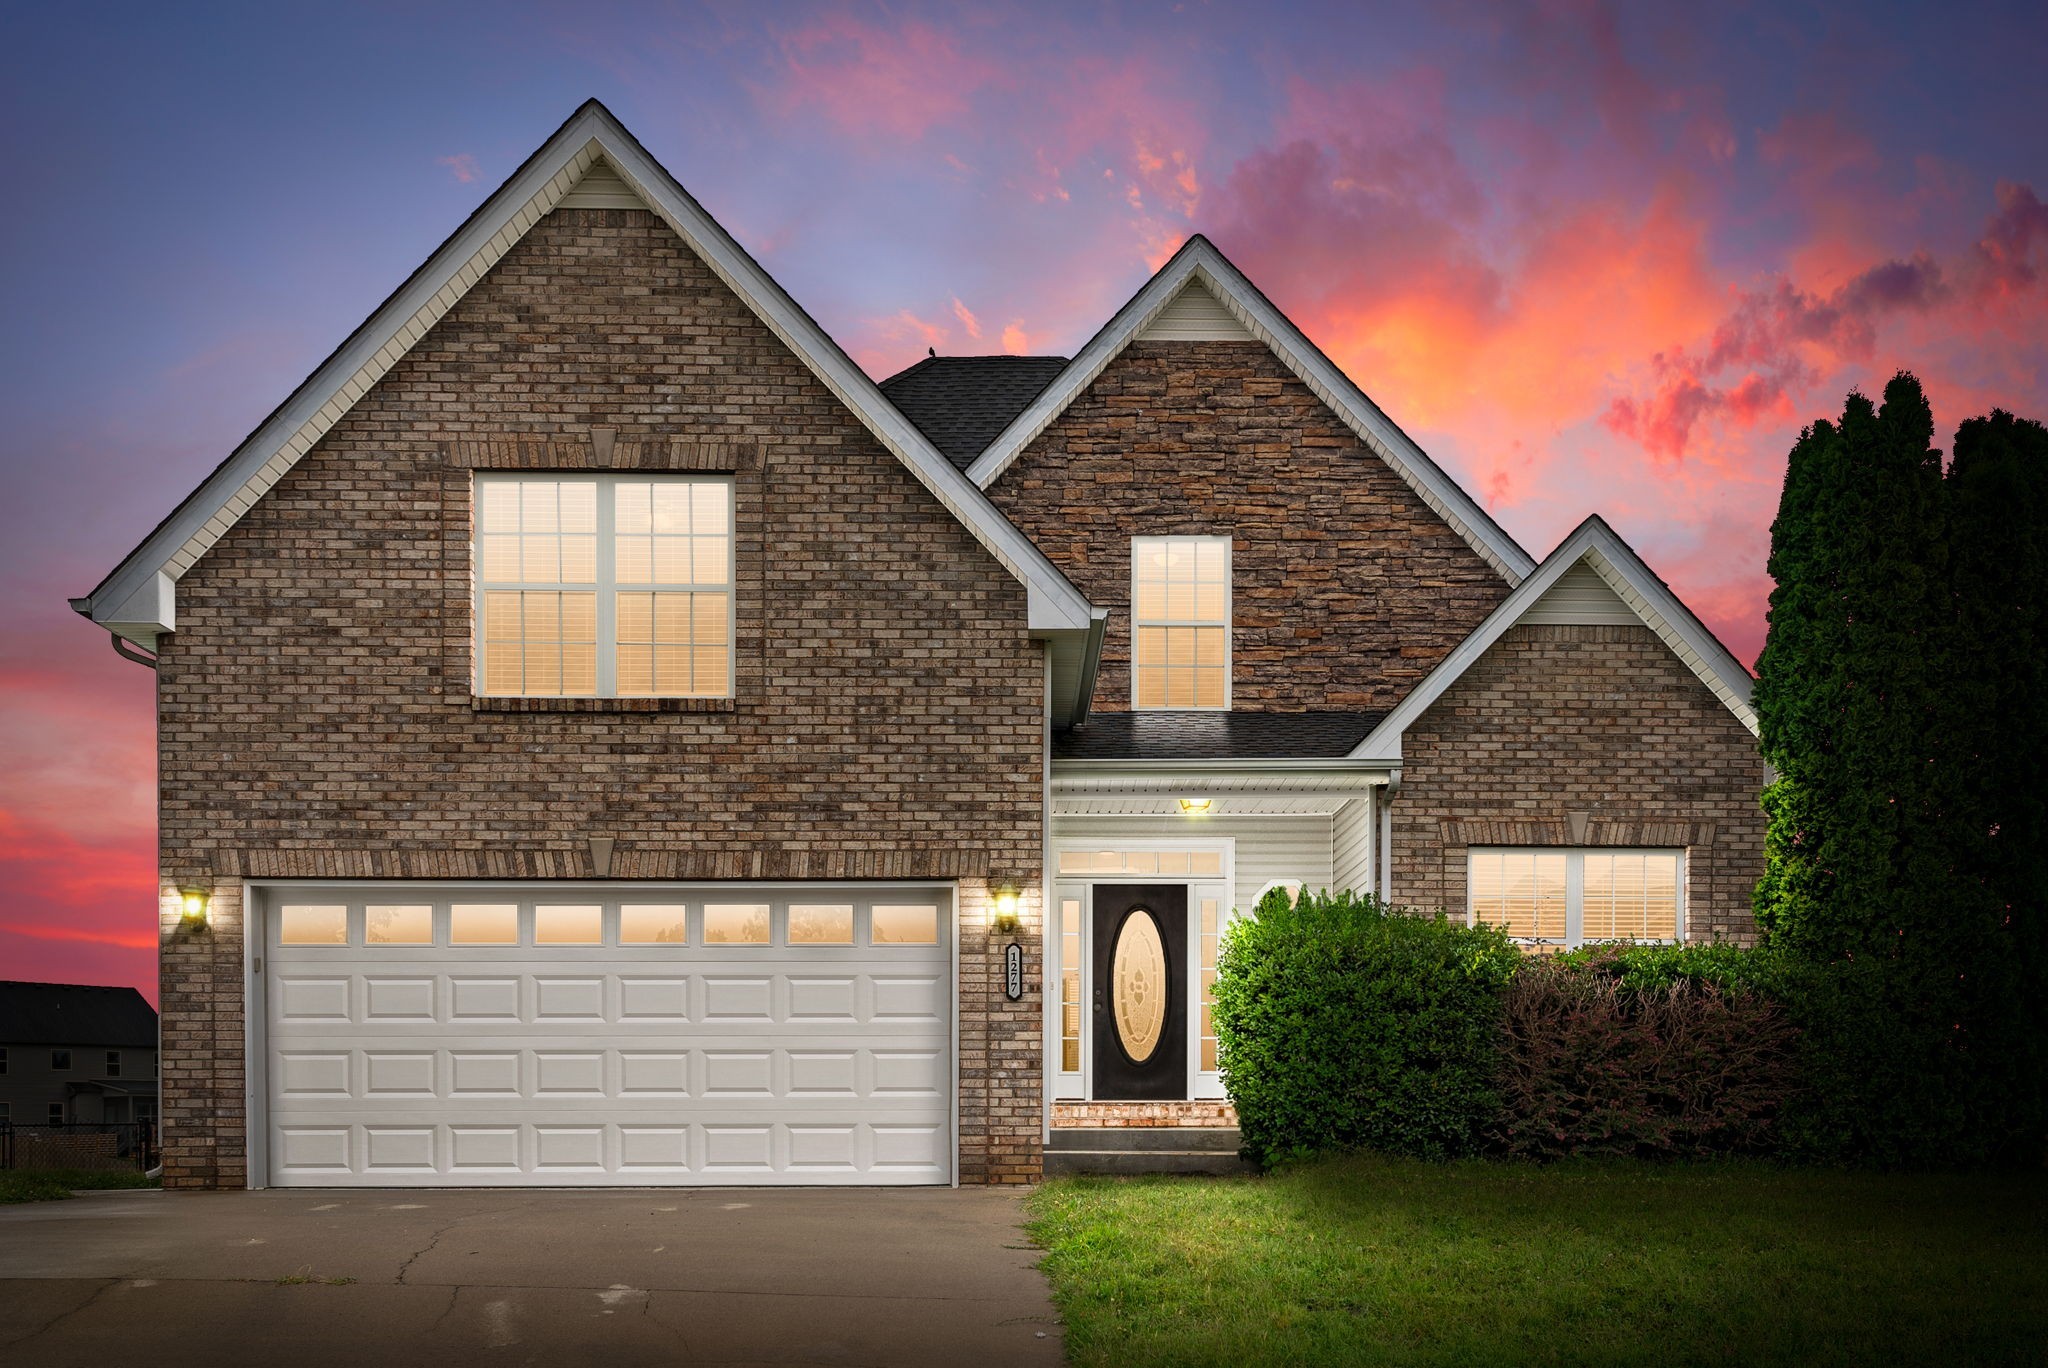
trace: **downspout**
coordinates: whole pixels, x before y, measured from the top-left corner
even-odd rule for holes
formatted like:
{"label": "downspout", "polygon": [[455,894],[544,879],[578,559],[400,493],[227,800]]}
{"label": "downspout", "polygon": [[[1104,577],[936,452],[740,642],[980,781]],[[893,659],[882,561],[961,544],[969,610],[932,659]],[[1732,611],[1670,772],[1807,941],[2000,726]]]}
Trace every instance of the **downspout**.
{"label": "downspout", "polygon": [[153,670],[157,669],[156,657],[139,652],[117,634],[109,634],[114,651],[123,658],[145,666]]}
{"label": "downspout", "polygon": [[1392,800],[1400,785],[1400,769],[1392,769],[1383,790],[1379,808],[1380,830],[1379,835],[1380,853],[1379,868],[1380,898],[1383,903],[1391,904],[1393,846],[1392,841]]}

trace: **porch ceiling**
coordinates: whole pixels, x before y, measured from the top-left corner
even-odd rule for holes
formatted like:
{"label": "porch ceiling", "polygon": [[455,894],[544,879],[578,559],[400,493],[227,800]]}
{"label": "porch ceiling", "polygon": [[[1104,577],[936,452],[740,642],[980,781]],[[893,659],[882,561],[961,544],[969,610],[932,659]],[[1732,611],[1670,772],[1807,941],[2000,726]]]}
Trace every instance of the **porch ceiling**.
{"label": "porch ceiling", "polygon": [[1055,794],[1053,806],[1054,816],[1154,816],[1186,819],[1190,835],[1197,834],[1202,817],[1212,815],[1245,816],[1274,815],[1331,815],[1361,794],[1324,794],[1289,796],[1252,794],[1212,798],[1209,812],[1197,815],[1182,812],[1179,795],[1071,796]]}

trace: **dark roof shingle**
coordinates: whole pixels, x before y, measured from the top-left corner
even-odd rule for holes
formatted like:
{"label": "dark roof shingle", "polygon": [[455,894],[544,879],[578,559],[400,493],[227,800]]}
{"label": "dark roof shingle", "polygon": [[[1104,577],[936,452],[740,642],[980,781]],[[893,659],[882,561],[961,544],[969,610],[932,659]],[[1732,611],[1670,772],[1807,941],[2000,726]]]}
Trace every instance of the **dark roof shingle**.
{"label": "dark roof shingle", "polygon": [[1067,365],[1067,357],[998,355],[965,357],[930,357],[879,383],[883,393],[953,464],[964,470],[1036,398]]}
{"label": "dark roof shingle", "polygon": [[1386,715],[1382,712],[1321,711],[1301,712],[1234,712],[1174,711],[1156,712],[1094,713],[1082,727],[1055,732],[1052,742],[1054,760],[1168,760],[1340,758],[1349,754]]}
{"label": "dark roof shingle", "polygon": [[157,1040],[157,1014],[135,988],[0,980],[0,1045],[50,1044],[54,1045],[155,1047]]}

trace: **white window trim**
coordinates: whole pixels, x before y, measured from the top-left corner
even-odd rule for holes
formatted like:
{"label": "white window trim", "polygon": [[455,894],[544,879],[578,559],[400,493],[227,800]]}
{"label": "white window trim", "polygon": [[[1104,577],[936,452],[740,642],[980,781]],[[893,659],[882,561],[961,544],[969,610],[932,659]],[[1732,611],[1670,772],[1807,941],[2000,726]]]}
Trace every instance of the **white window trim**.
{"label": "white window trim", "polygon": [[[673,698],[733,699],[738,653],[736,559],[738,513],[736,480],[728,475],[666,471],[587,472],[581,471],[476,471],[471,496],[471,555],[472,687],[479,698],[510,698],[630,700]],[[597,487],[595,579],[597,654],[596,691],[592,694],[492,693],[485,688],[484,596],[486,592],[579,592],[583,584],[510,582],[485,583],[481,570],[481,526],[477,511],[483,486],[492,483],[518,483],[536,480],[594,483]],[[668,584],[633,585],[622,589],[616,578],[616,498],[612,492],[618,484],[649,482],[721,483],[727,487],[727,553],[724,586]],[[724,691],[717,694],[619,694],[617,686],[617,594],[621,592],[725,592],[727,599],[727,667]]]}
{"label": "white window trim", "polygon": [[[1473,901],[1472,860],[1475,854],[1538,855],[1564,855],[1566,863],[1566,886],[1565,937],[1560,943],[1538,938],[1512,938],[1516,945],[1555,947],[1561,949],[1576,949],[1588,944],[1681,945],[1686,943],[1688,920],[1687,876],[1689,851],[1679,847],[1584,847],[1476,845],[1468,847],[1465,875],[1468,926],[1479,925]],[[1585,940],[1583,930],[1584,857],[1589,854],[1670,855],[1676,857],[1675,937],[1626,940]]]}
{"label": "white window trim", "polygon": [[[1167,534],[1155,536],[1133,537],[1131,541],[1129,583],[1130,621],[1130,705],[1134,711],[1228,711],[1232,708],[1234,675],[1234,574],[1233,537],[1228,534]],[[1138,702],[1138,634],[1141,627],[1212,627],[1220,625],[1211,620],[1188,621],[1173,620],[1141,621],[1138,615],[1138,582],[1139,548],[1143,542],[1220,542],[1223,547],[1225,563],[1223,616],[1221,622],[1224,634],[1224,695],[1221,705],[1163,705],[1145,708]]]}

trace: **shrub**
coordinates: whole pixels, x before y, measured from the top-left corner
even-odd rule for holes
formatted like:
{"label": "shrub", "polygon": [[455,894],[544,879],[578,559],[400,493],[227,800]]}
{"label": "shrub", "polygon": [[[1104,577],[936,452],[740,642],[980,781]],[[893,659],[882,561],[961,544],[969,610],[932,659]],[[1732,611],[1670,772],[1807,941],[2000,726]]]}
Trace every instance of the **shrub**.
{"label": "shrub", "polygon": [[1305,894],[1291,906],[1283,893],[1262,900],[1255,918],[1234,922],[1221,951],[1214,1015],[1224,1081],[1238,1112],[1244,1154],[1266,1167],[1295,1155],[1363,1147],[1431,1159],[1467,1153],[1498,1104],[1494,1091],[1501,994],[1520,957],[1501,932],[1394,912],[1372,896]]}
{"label": "shrub", "polygon": [[1570,1155],[1672,1158],[1768,1151],[1775,1143],[1777,1121],[1796,1086],[1796,1031],[1781,1006],[1763,994],[1734,982],[1741,977],[1740,950],[1713,955],[1667,950],[1655,955],[1605,948],[1521,965],[1503,994],[1498,1083],[1500,1109],[1486,1130],[1490,1149],[1510,1156],[1545,1159]]}

